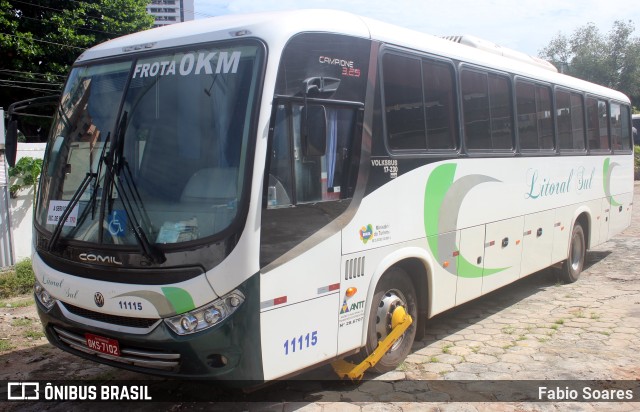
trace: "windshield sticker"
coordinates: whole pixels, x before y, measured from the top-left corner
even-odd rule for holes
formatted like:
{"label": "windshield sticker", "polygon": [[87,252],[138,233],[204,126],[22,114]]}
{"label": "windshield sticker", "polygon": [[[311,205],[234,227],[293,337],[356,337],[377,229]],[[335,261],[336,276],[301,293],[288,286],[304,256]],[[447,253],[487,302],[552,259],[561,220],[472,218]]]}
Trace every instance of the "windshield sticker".
{"label": "windshield sticker", "polygon": [[119,237],[123,237],[126,235],[127,217],[125,210],[113,210],[108,219],[108,227],[109,233],[113,236]]}
{"label": "windshield sticker", "polygon": [[[236,73],[242,53],[238,50],[231,53],[225,52],[195,53],[188,53],[183,55],[179,63],[175,60],[165,60],[148,63],[141,63],[137,64],[134,71],[133,78],[138,78],[175,75],[178,74],[182,76],[206,74]],[[215,58],[217,54],[217,63]]]}
{"label": "windshield sticker", "polygon": [[[52,224],[56,225],[60,219],[68,205],[70,201],[50,200],[47,216],[47,224]],[[64,226],[71,226],[75,227],[77,225],[78,209],[78,204],[71,211],[69,215],[64,223]]]}

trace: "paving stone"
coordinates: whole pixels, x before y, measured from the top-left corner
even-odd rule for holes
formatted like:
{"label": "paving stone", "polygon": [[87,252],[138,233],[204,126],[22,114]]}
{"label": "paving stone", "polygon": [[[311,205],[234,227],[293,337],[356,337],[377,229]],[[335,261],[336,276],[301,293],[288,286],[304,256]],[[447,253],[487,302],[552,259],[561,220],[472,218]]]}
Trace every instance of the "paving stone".
{"label": "paving stone", "polygon": [[435,373],[440,374],[452,371],[454,370],[452,365],[443,363],[434,363],[423,364],[422,369],[427,372],[431,372]]}

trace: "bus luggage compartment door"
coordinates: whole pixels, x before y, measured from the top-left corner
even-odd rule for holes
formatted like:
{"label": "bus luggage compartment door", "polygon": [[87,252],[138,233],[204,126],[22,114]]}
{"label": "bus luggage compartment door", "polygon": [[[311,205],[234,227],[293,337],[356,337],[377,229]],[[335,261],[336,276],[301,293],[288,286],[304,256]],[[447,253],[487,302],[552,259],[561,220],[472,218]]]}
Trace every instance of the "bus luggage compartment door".
{"label": "bus luggage compartment door", "polygon": [[520,268],[522,253],[522,241],[524,217],[521,216],[487,224],[485,238],[485,253],[482,288],[482,294],[485,294],[502,286],[510,283],[518,279],[520,275]]}

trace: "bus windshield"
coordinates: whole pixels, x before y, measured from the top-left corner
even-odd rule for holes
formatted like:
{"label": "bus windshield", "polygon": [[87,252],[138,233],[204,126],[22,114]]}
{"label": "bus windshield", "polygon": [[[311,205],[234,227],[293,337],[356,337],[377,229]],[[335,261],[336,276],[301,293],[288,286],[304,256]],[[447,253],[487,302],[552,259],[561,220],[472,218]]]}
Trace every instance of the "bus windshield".
{"label": "bus windshield", "polygon": [[231,225],[237,217],[246,173],[250,126],[262,61],[262,47],[255,42],[244,41],[207,46],[198,46],[169,53],[146,54],[136,59],[74,67],[65,87],[53,126],[44,164],[36,220],[39,227],[64,239],[103,244],[135,245],[143,235],[150,244],[165,244],[192,241],[219,234]]}

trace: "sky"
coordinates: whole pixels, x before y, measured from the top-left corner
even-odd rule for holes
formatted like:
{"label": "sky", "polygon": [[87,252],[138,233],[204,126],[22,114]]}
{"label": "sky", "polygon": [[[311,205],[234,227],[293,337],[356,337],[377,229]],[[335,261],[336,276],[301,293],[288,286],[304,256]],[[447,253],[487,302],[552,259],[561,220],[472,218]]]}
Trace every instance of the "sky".
{"label": "sky", "polygon": [[609,33],[615,20],[632,21],[636,27],[633,37],[640,36],[640,3],[635,0],[446,0],[221,0],[195,0],[195,19],[219,15],[310,8],[339,9],[434,35],[472,35],[535,56],[560,33],[570,37],[576,29],[590,22],[595,24],[603,35]]}

